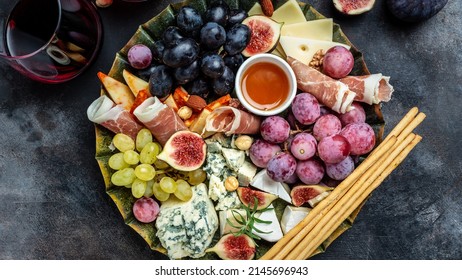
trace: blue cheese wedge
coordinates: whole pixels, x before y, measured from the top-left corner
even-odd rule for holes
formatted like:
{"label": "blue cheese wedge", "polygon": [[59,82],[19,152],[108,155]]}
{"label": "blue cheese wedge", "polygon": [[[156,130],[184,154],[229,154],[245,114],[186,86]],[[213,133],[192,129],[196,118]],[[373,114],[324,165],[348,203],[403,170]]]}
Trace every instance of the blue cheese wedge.
{"label": "blue cheese wedge", "polygon": [[216,210],[219,211],[231,209],[239,207],[242,204],[236,192],[232,191],[234,192],[226,192],[223,196],[219,198],[218,202],[215,207]]}
{"label": "blue cheese wedge", "polygon": [[237,178],[240,186],[248,186],[255,176],[257,171],[257,167],[252,163],[248,161],[245,161],[242,166],[238,169],[237,174]]}
{"label": "blue cheese wedge", "polygon": [[307,216],[311,209],[306,207],[296,207],[288,205],[285,209],[282,216],[281,221],[281,227],[284,234],[286,234],[299,223]]}
{"label": "blue cheese wedge", "polygon": [[210,139],[206,139],[205,141],[207,145],[207,153],[221,153],[222,146],[221,145],[219,142],[213,141]]}
{"label": "blue cheese wedge", "polygon": [[189,201],[183,202],[173,197],[161,204],[159,215],[156,220],[157,235],[162,245],[167,251],[168,256],[172,259],[178,259],[186,257],[197,258],[204,256],[206,248],[210,246],[213,237],[219,225],[218,217],[212,202],[209,198],[207,188],[205,184],[199,184],[198,186],[192,187],[193,195]]}
{"label": "blue cheese wedge", "polygon": [[226,161],[227,166],[232,170],[234,171],[238,171],[240,167],[244,164],[245,160],[245,152],[243,151],[230,148],[222,148],[222,154],[224,157]]}
{"label": "blue cheese wedge", "polygon": [[209,185],[208,194],[211,200],[216,201],[217,201],[224,196],[228,192],[225,188],[224,183],[220,178],[213,174],[210,177],[209,181]]}
{"label": "blue cheese wedge", "polygon": [[218,177],[221,177],[225,167],[227,167],[225,158],[220,154],[218,153],[207,153],[206,160],[206,164],[203,168],[203,169],[207,174],[210,179],[210,175],[214,175]]}
{"label": "blue cheese wedge", "polygon": [[289,203],[293,203],[290,196],[290,189],[287,184],[274,181],[267,174],[266,169],[263,169],[255,175],[250,185],[256,188],[269,193],[277,195],[280,198],[284,200]]}

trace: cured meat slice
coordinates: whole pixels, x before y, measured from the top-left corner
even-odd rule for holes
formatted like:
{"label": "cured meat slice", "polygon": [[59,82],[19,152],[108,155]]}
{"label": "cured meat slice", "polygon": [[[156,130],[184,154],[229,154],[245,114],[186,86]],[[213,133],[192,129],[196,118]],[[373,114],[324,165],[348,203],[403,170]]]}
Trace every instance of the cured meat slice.
{"label": "cured meat slice", "polygon": [[93,122],[101,125],[106,128],[115,133],[122,133],[127,135],[136,140],[136,134],[144,127],[138,123],[133,115],[129,112],[123,109],[122,105],[116,105],[108,96],[103,95],[97,99],[88,107],[87,112],[87,116],[89,120]]}
{"label": "cured meat slice", "polygon": [[348,86],[337,80],[333,79],[289,56],[287,60],[296,75],[297,85],[299,89],[309,93],[316,97],[318,101],[333,110],[339,113],[345,113],[352,109],[351,105],[354,99],[356,94],[348,88]]}
{"label": "cured meat slice", "polygon": [[389,84],[390,77],[384,76],[380,73],[376,74],[360,76],[348,76],[344,78],[340,79],[340,81],[347,85],[350,89],[356,93],[355,101],[358,101],[366,103],[370,105],[373,104],[377,104],[381,102],[388,102],[391,98],[391,96],[394,90],[392,85]]}
{"label": "cured meat slice", "polygon": [[260,118],[254,115],[230,106],[222,106],[212,111],[210,115],[206,118],[206,123],[203,134],[207,134],[209,132],[223,132],[227,135],[236,134],[255,134],[259,132],[261,120]]}
{"label": "cured meat slice", "polygon": [[162,146],[167,142],[171,135],[178,131],[187,129],[187,127],[174,110],[163,103],[156,97],[150,97],[142,103],[134,110],[134,114],[137,118],[140,121],[150,130],[153,135]]}

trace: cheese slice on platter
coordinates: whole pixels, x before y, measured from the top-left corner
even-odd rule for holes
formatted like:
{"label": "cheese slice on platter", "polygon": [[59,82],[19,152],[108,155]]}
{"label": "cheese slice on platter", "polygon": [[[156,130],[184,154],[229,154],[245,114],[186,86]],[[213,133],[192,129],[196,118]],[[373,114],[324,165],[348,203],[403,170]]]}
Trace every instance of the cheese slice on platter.
{"label": "cheese slice on platter", "polygon": [[248,12],[248,16],[256,15],[260,15],[264,13],[263,12],[260,4],[258,2],[256,3],[252,7]]}
{"label": "cheese slice on platter", "polygon": [[281,227],[284,234],[286,234],[299,223],[307,216],[311,209],[306,207],[297,207],[288,205],[285,209],[282,216],[281,221]]}
{"label": "cheese slice on platter", "polygon": [[285,25],[290,24],[302,22],[306,22],[306,19],[297,1],[295,0],[289,0],[284,4],[274,11],[274,12],[271,18],[276,21],[282,23],[282,21]]}
{"label": "cheese slice on platter", "polygon": [[255,217],[261,220],[266,221],[272,222],[268,224],[262,223],[253,223],[256,228],[265,233],[256,232],[258,231],[253,230],[252,233],[260,237],[264,240],[271,242],[276,242],[283,237],[283,235],[279,221],[278,221],[276,213],[272,204],[267,207],[273,209],[267,211],[255,214]]}
{"label": "cheese slice on platter", "polygon": [[333,26],[333,22],[332,18],[325,18],[327,19],[322,19],[303,22],[291,24],[285,24],[282,26],[281,33],[282,36],[287,36],[303,38],[315,40],[328,41],[332,42]]}
{"label": "cheese slice on platter", "polygon": [[281,36],[279,41],[284,50],[285,54],[294,58],[298,60],[307,65],[308,65],[317,51],[320,50],[326,51],[332,47],[337,46],[342,46],[350,50],[350,46],[336,42],[333,42],[317,40],[287,36]]}
{"label": "cheese slice on platter", "polygon": [[250,185],[260,190],[276,195],[280,198],[289,203],[292,203],[292,200],[290,196],[290,190],[287,184],[274,181],[267,174],[266,169],[263,169],[255,175]]}

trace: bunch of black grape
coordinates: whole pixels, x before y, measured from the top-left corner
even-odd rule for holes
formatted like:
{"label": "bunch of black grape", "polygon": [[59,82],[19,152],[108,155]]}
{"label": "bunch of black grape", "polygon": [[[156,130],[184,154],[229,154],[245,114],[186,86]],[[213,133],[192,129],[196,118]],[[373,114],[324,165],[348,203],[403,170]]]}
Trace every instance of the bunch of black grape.
{"label": "bunch of black grape", "polygon": [[213,2],[203,16],[193,7],[185,6],[180,9],[176,18],[176,26],[167,27],[161,40],[155,42],[152,52],[152,65],[138,73],[142,77],[149,77],[150,90],[151,94],[160,98],[165,98],[176,85],[183,85],[189,93],[206,98],[212,92],[219,96],[231,93],[234,87],[235,73],[244,60],[241,54],[250,40],[250,31],[249,27],[241,23],[247,16],[247,12],[240,9],[232,9],[223,1]]}

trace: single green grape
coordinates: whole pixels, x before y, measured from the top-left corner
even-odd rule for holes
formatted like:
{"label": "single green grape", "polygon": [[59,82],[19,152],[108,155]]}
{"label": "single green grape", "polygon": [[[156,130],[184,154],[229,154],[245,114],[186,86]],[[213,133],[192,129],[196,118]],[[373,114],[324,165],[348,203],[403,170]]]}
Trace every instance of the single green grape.
{"label": "single green grape", "polygon": [[160,181],[159,183],[162,190],[168,193],[173,193],[176,191],[177,187],[175,180],[169,177],[163,177]]}
{"label": "single green grape", "polygon": [[155,167],[160,170],[164,170],[170,167],[169,164],[162,160],[158,159],[154,162]]}
{"label": "single green grape", "polygon": [[152,190],[154,195],[156,199],[162,202],[166,201],[170,196],[170,193],[168,193],[162,190],[160,186],[159,182],[154,182],[153,187],[152,185]]}
{"label": "single green grape", "polygon": [[201,169],[196,169],[198,170],[190,171],[188,174],[188,181],[191,185],[195,186],[199,184],[204,182],[206,179],[206,172]]}
{"label": "single green grape", "polygon": [[132,195],[136,198],[141,198],[144,194],[146,190],[147,186],[147,182],[138,178],[135,178],[132,184],[132,189],[131,187],[132,193]]}
{"label": "single green grape", "polygon": [[155,168],[152,165],[143,163],[143,164],[136,166],[134,173],[135,172],[136,177],[142,180],[147,181],[154,179],[154,178],[156,174]]}
{"label": "single green grape", "polygon": [[109,158],[108,163],[109,167],[114,170],[120,170],[129,167],[129,165],[128,163],[124,161],[124,153],[122,153],[121,152],[113,155]]}
{"label": "single green grape", "polygon": [[144,194],[145,195],[143,196],[148,198],[152,196],[153,194],[153,188],[154,180],[150,180],[146,182],[146,189]]}
{"label": "single green grape", "polygon": [[111,177],[111,181],[114,185],[119,186],[126,186],[132,184],[135,178],[136,178],[135,174],[134,169],[129,167],[130,168],[126,168],[116,171]]}
{"label": "single green grape", "polygon": [[135,165],[139,163],[139,160],[140,156],[136,151],[132,150],[128,150],[123,153],[123,157],[124,161],[130,165]]}
{"label": "single green grape", "polygon": [[191,187],[187,181],[180,179],[176,181],[177,188],[174,193],[175,196],[179,199],[183,201],[187,201],[191,199],[192,195],[192,192]]}
{"label": "single green grape", "polygon": [[127,135],[120,133],[119,133],[115,135],[112,141],[113,145],[121,152],[124,152],[130,150],[134,150],[135,148],[135,144],[134,140]]}
{"label": "single green grape", "polygon": [[140,153],[145,146],[145,145],[152,142],[153,141],[153,137],[151,132],[146,128],[142,128],[138,133],[135,140],[136,150]]}
{"label": "single green grape", "polygon": [[157,156],[160,152],[159,151],[159,146],[157,145],[153,142],[146,144],[140,153],[140,162],[143,163],[148,164],[152,164],[156,161],[157,157]]}

